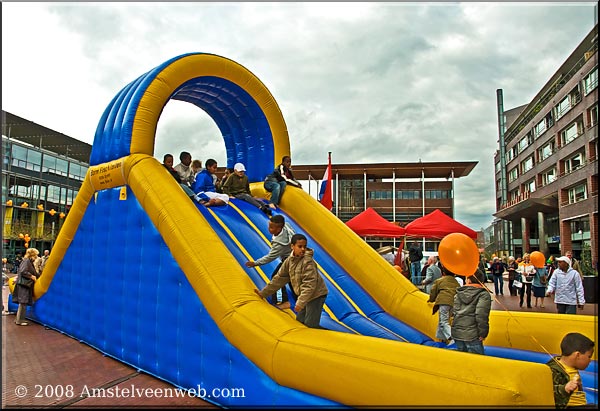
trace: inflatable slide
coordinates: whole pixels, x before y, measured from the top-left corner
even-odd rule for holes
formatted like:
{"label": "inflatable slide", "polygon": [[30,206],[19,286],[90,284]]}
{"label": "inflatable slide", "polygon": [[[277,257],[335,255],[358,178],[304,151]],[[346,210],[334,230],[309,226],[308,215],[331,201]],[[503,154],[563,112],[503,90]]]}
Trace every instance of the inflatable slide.
{"label": "inflatable slide", "polygon": [[[263,256],[270,248],[266,216],[250,205],[233,199],[228,206],[206,208],[193,202],[153,156],[156,126],[162,110],[170,99],[185,101],[207,112],[219,127],[226,146],[228,168],[238,161],[252,166],[248,171],[254,196],[266,197],[261,181],[290,149],[285,122],[271,93],[251,72],[231,60],[211,54],[191,53],[169,60],[125,86],[107,107],[96,131],[88,173],[56,241],[42,277],[35,285],[36,304],[28,311],[28,317],[70,335],[123,362],[185,389],[204,388],[207,400],[225,407],[450,406],[553,406],[551,370],[544,363],[560,351],[559,342],[567,332],[580,332],[592,338],[596,331],[596,317],[492,311],[485,356],[457,352],[433,341],[437,322],[426,297],[340,221],[304,191],[288,187],[278,209],[298,232],[306,233],[329,291],[321,321],[326,330],[308,329],[294,319],[293,311],[281,311],[258,298],[252,289],[263,287],[275,264],[248,269],[243,262]],[[597,361],[581,374],[589,402],[597,403]]]}

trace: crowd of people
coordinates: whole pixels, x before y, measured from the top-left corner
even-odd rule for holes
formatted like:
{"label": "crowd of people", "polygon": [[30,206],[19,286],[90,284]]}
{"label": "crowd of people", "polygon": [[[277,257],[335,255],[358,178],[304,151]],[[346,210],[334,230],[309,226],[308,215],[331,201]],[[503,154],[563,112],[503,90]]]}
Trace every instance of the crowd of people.
{"label": "crowd of people", "polygon": [[[525,306],[530,309],[536,307],[545,308],[545,297],[553,297],[559,314],[576,314],[578,308],[583,309],[585,302],[583,283],[583,275],[578,261],[572,257],[572,251],[567,251],[565,255],[557,258],[550,256],[544,263],[535,265],[531,260],[532,253],[526,253],[521,257],[516,258],[512,256],[501,258],[494,256],[489,266],[483,258],[480,266],[483,271],[489,271],[493,279],[495,295],[504,295],[504,290],[508,290],[510,296],[519,296],[519,307]],[[504,284],[505,276],[509,280],[506,288]]]}

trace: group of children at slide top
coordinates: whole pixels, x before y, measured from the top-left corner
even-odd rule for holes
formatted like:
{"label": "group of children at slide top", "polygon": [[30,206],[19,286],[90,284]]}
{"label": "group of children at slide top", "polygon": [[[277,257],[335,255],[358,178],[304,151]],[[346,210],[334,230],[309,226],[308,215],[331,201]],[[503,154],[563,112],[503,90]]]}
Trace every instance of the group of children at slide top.
{"label": "group of children at slide top", "polygon": [[[230,198],[236,198],[254,204],[269,216],[268,231],[272,235],[269,253],[254,261],[246,261],[246,267],[257,267],[279,259],[279,263],[271,275],[271,280],[262,290],[254,289],[255,293],[263,299],[269,299],[280,309],[291,308],[286,288],[288,282],[296,303],[294,309],[298,321],[311,328],[320,328],[320,317],[328,292],[325,282],[319,273],[313,257],[314,251],[307,246],[307,238],[302,234],[297,234],[281,214],[272,215],[271,210],[276,209],[287,185],[301,187],[300,183],[293,178],[290,156],[283,157],[282,162],[265,179],[263,188],[272,193],[270,202],[264,203],[252,197],[244,164],[236,163],[219,181],[216,176],[217,162],[211,158],[207,160],[203,170],[199,159],[192,162],[190,153],[182,152],[180,156],[181,163],[173,168],[173,155],[164,155],[163,165],[180,184],[189,196],[208,207],[228,204]],[[568,333],[561,342],[561,355],[554,357],[547,362],[552,371],[555,404],[557,408],[574,407],[585,407],[587,403],[578,371],[586,369],[592,358],[595,346],[593,341],[580,333]],[[468,301],[465,308],[466,318],[454,327],[461,329],[455,334],[472,337],[464,340],[455,339],[459,350],[484,355],[483,342],[489,329],[486,325],[489,314],[489,307],[483,316],[470,315],[484,306],[491,306],[491,298],[480,291],[476,298]],[[476,292],[477,277],[468,277],[467,287],[474,286]],[[490,301],[482,300],[486,295]]]}
{"label": "group of children at slide top", "polygon": [[[271,193],[271,200],[265,204],[251,195],[248,178],[245,174],[246,169],[243,163],[236,163],[232,170],[227,170],[221,181],[216,178],[217,162],[213,159],[207,159],[204,170],[199,160],[192,161],[190,152],[181,152],[179,164],[173,168],[173,156],[167,153],[163,159],[163,165],[190,197],[207,206],[215,206],[226,205],[230,198],[236,198],[254,205],[270,217],[268,229],[272,235],[270,252],[256,261],[246,261],[246,267],[254,267],[266,264],[278,259],[281,261],[271,275],[271,281],[261,290],[254,290],[262,298],[269,298],[278,308],[287,309],[290,305],[285,285],[289,283],[296,302],[294,309],[298,321],[312,328],[320,328],[320,317],[328,291],[324,280],[318,272],[313,256],[313,250],[307,246],[307,238],[302,234],[296,234],[281,214],[272,215],[272,210],[276,209],[287,185],[301,188],[301,184],[294,178],[291,168],[291,157],[284,156],[281,163],[264,179],[264,188]],[[277,295],[281,295],[281,301],[277,300]]]}
{"label": "group of children at slide top", "polygon": [[276,209],[285,190],[288,185],[301,188],[301,183],[294,178],[291,166],[291,160],[290,156],[284,156],[281,163],[268,175],[263,182],[265,190],[271,193],[271,200],[263,202],[252,196],[250,190],[249,182],[244,164],[239,162],[234,165],[233,169],[226,169],[225,173],[220,180],[216,174],[218,166],[217,161],[213,159],[206,160],[204,169],[200,160],[192,160],[191,153],[183,151],[180,155],[180,163],[173,167],[174,159],[170,153],[163,156],[163,165],[181,186],[188,195],[205,206],[219,206],[228,204],[230,198],[236,198],[247,202],[259,208],[266,214],[272,216],[272,210]]}

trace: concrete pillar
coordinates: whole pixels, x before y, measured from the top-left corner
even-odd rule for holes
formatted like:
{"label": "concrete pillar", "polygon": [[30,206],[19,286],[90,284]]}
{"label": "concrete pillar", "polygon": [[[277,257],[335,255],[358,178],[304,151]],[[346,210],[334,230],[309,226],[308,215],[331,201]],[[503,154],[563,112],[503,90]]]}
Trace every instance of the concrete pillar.
{"label": "concrete pillar", "polygon": [[538,217],[537,215],[538,222],[539,244],[539,251],[543,253],[545,256],[549,257],[549,249],[545,231],[545,216],[543,212],[538,212]]}
{"label": "concrete pillar", "polygon": [[530,235],[529,222],[526,218],[522,217],[521,220],[522,245],[523,254],[531,252],[530,247]]}

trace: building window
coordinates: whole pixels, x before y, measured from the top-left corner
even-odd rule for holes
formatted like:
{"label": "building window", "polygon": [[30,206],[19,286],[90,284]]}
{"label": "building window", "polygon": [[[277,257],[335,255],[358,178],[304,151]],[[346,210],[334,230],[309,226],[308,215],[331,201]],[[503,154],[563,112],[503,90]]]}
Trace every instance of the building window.
{"label": "building window", "polygon": [[597,125],[598,121],[598,105],[596,105],[588,109],[587,121],[588,119],[588,127],[591,128]]}
{"label": "building window", "polygon": [[597,66],[584,78],[583,82],[584,86],[584,95],[587,95],[598,86],[598,68]]}
{"label": "building window", "polygon": [[525,160],[521,162],[521,167],[522,175],[532,169],[534,165],[534,161],[533,156],[530,156],[525,159]]}
{"label": "building window", "polygon": [[569,94],[563,98],[563,99],[559,104],[555,106],[555,117],[557,120],[570,110],[571,106]]}
{"label": "building window", "polygon": [[56,163],[56,174],[64,176],[68,176],[68,161],[65,160],[60,158],[57,158]]}
{"label": "building window", "polygon": [[583,153],[578,153],[573,156],[565,161],[565,173],[567,174],[572,172],[582,167],[585,163],[585,158]]}
{"label": "building window", "polygon": [[534,128],[534,133],[536,137],[538,137],[545,132],[547,127],[546,124],[546,120],[544,117]]}
{"label": "building window", "polygon": [[516,157],[517,153],[517,146],[515,146],[507,150],[506,157],[507,155],[507,163],[509,162]]}
{"label": "building window", "polygon": [[516,167],[509,171],[508,181],[510,182],[515,181],[518,177],[518,168]]}
{"label": "building window", "polygon": [[501,171],[501,164],[502,163],[498,162],[496,163],[495,164],[495,172],[497,173]]}
{"label": "building window", "polygon": [[525,184],[525,192],[533,193],[536,189],[535,181],[536,180],[532,179]]}
{"label": "building window", "polygon": [[12,146],[12,165],[17,167],[26,168],[27,158],[27,149],[24,147],[14,144]]}
{"label": "building window", "polygon": [[551,183],[556,180],[556,167],[554,167],[541,174],[543,175],[542,176],[542,185],[546,185]]}
{"label": "building window", "polygon": [[567,144],[572,141],[580,135],[579,131],[578,130],[578,123],[574,122],[561,132],[561,145],[563,146]]}
{"label": "building window", "polygon": [[538,150],[539,160],[542,161],[547,158],[553,154],[554,150],[555,143],[554,140],[551,140]]}
{"label": "building window", "polygon": [[568,190],[569,201],[569,205],[577,202],[582,201],[587,199],[587,187],[585,183],[582,184],[574,187],[573,187]]}
{"label": "building window", "polygon": [[529,144],[529,136],[525,136],[519,141],[518,146],[518,151],[519,153],[523,151]]}

